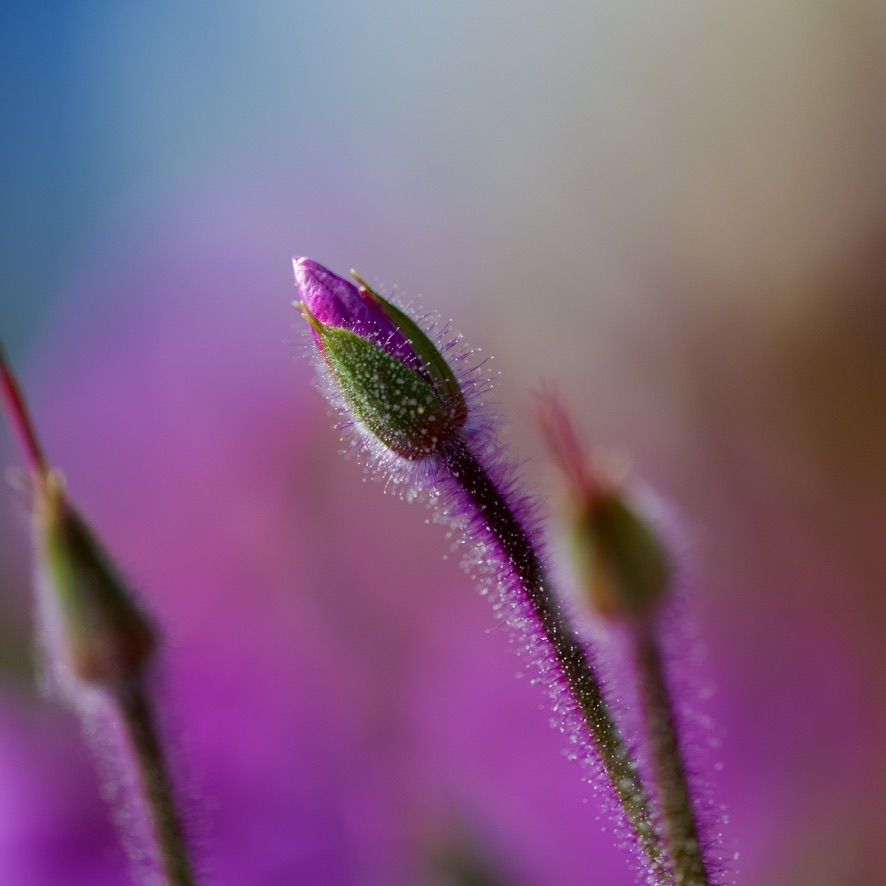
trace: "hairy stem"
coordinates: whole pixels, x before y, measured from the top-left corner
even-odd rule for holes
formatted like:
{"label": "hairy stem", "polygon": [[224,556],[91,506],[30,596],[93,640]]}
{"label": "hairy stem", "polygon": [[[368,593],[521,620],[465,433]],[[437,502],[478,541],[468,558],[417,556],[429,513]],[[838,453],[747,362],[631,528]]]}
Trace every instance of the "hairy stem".
{"label": "hairy stem", "polygon": [[651,801],[638,773],[635,762],[625,744],[612,716],[593,668],[553,592],[545,569],[525,530],[494,483],[463,442],[459,441],[442,452],[442,459],[477,509],[517,578],[555,654],[556,660],[587,727],[613,788],[652,870],[660,880],[665,876],[660,842],[654,826]]}
{"label": "hairy stem", "polygon": [[675,719],[664,670],[661,648],[651,626],[641,626],[634,639],[634,651],[640,682],[643,712],[667,853],[675,886],[708,886],[709,881],[699,840],[699,834],[679,743]]}
{"label": "hairy stem", "polygon": [[175,802],[169,771],[160,741],[152,708],[141,680],[134,680],[114,694],[122,718],[137,767],[152,831],[164,886],[195,886],[196,882],[188,856],[181,820]]}

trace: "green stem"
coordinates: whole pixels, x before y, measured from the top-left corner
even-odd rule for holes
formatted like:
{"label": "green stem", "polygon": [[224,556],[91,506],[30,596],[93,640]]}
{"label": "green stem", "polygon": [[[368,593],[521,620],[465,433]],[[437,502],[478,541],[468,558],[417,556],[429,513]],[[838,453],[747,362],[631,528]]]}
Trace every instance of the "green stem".
{"label": "green stem", "polygon": [[141,679],[136,679],[114,694],[126,730],[137,767],[163,878],[163,886],[195,886],[196,882],[189,860],[181,820],[176,807],[169,771],[159,738],[155,717]]}
{"label": "green stem", "polygon": [[544,632],[581,714],[613,788],[653,872],[661,883],[666,876],[660,839],[655,829],[651,801],[631,755],[612,716],[597,677],[581,643],[567,620],[540,559],[524,528],[484,469],[463,443],[459,442],[442,453],[443,460],[482,517],[488,530],[496,539],[507,562],[517,578]]}
{"label": "green stem", "polygon": [[708,886],[709,881],[699,840],[699,834],[684,764],[680,750],[675,718],[668,689],[660,645],[651,626],[640,626],[634,638],[634,651],[640,682],[643,712],[666,847],[675,886]]}

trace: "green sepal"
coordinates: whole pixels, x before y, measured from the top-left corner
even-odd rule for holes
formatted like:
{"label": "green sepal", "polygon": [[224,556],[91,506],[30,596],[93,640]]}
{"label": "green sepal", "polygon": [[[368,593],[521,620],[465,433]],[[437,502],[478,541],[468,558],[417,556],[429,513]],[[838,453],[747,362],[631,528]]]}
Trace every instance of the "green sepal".
{"label": "green sepal", "polygon": [[321,338],[325,357],[349,407],[360,421],[389,448],[406,458],[419,459],[434,453],[459,430],[450,406],[421,374],[389,354],[378,345],[346,329],[319,324],[314,326]]}
{"label": "green sepal", "polygon": [[570,532],[573,551],[580,575],[596,610],[602,614],[612,616],[643,617],[653,613],[668,591],[672,568],[667,550],[655,531],[618,492],[610,491],[597,496],[573,521]]}
{"label": "green sepal", "polygon": [[157,641],[153,626],[141,610],[86,522],[69,503],[55,474],[49,473],[35,509],[35,537],[39,568],[58,613],[61,666],[77,679],[94,684],[115,684],[137,676],[154,653]]}
{"label": "green sepal", "polygon": [[418,357],[427,379],[450,409],[453,421],[460,425],[464,423],[467,415],[467,408],[461,387],[449,364],[440,352],[438,347],[410,316],[370,287],[353,269],[351,273],[361,286],[364,297],[370,299],[374,304],[399,330],[407,340],[414,353]]}

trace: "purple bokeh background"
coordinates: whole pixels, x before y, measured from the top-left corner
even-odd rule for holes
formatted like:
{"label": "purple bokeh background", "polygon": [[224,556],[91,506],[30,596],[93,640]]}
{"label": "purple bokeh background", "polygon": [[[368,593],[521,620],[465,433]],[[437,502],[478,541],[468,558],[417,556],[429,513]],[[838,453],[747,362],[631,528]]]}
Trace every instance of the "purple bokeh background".
{"label": "purple bokeh background", "polygon": [[[345,460],[304,356],[289,257],[306,253],[343,274],[353,265],[369,280],[401,284],[497,359],[500,399],[530,486],[553,489],[530,418],[530,388],[556,378],[592,442],[616,448],[682,515],[695,563],[691,591],[708,660],[696,678],[717,691],[701,708],[717,721],[713,795],[728,808],[727,840],[743,885],[866,886],[884,879],[886,692],[886,516],[886,105],[886,24],[881,3],[745,5],[739,10],[557,4],[542,14],[530,4],[428,5],[282,4],[125,7],[95,2],[53,16],[39,4],[4,7],[4,85],[2,321],[0,332],[22,378],[50,457],[167,632],[160,696],[211,883],[456,886],[438,860],[477,852],[508,886],[633,882],[547,715],[500,631],[424,510],[392,499]],[[0,883],[125,883],[126,866],[75,718],[36,693],[32,671],[28,544],[21,497],[8,488],[0,506]],[[19,463],[9,433],[0,430],[1,464]]]}

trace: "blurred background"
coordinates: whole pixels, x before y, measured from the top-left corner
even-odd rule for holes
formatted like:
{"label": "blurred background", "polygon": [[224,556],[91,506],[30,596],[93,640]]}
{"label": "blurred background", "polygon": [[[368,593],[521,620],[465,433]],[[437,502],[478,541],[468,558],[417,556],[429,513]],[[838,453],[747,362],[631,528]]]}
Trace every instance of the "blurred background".
{"label": "blurred background", "polygon": [[[422,509],[391,500],[346,459],[313,382],[293,308],[290,257],[301,254],[418,297],[496,359],[499,399],[528,482],[544,496],[553,486],[531,418],[531,390],[556,380],[593,444],[615,449],[682,514],[693,560],[691,594],[706,658],[697,679],[716,693],[698,706],[715,721],[718,746],[707,780],[728,814],[722,856],[740,884],[866,885],[886,881],[881,845],[886,826],[886,459],[886,6],[874,0],[726,4],[461,2],[57,3],[9,0],[0,7],[0,337],[27,391],[50,457],[167,632],[163,704],[209,883],[506,886],[634,882],[546,713],[491,615]],[[75,719],[36,691],[25,498],[8,483],[0,499],[0,881],[38,885],[126,882],[126,865]],[[0,430],[0,463],[20,463],[9,432]]]}

